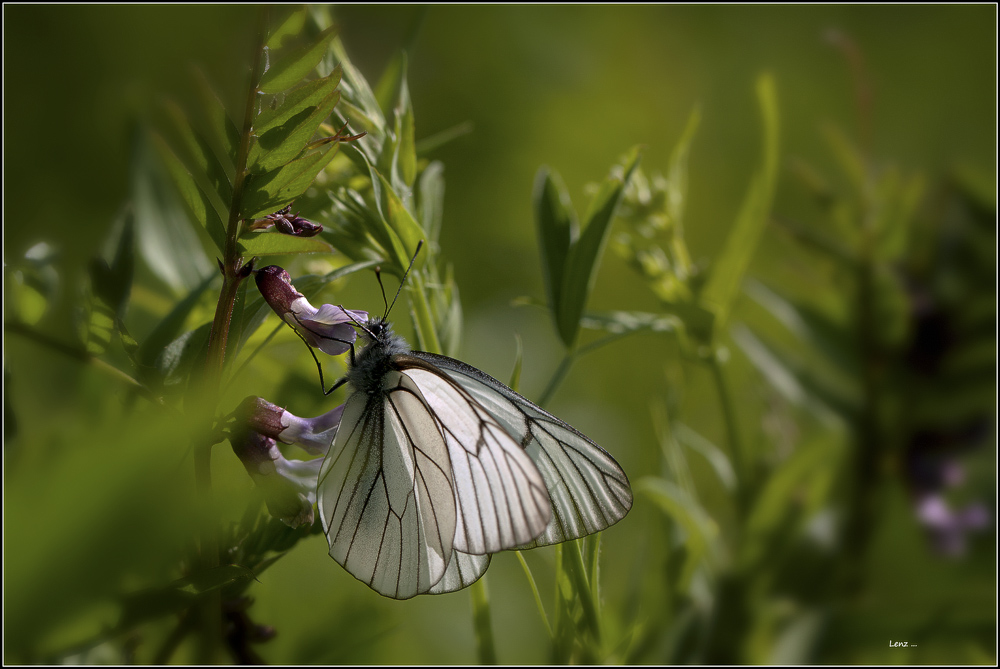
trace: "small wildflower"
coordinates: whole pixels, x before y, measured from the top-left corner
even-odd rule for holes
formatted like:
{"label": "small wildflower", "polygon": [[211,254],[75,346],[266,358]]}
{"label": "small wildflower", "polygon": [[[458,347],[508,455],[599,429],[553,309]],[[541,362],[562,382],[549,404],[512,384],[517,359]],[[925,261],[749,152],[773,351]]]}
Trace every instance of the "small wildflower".
{"label": "small wildflower", "polygon": [[286,459],[281,453],[274,439],[242,426],[231,433],[230,440],[234,451],[255,483],[263,492],[265,501],[271,514],[292,527],[314,523],[313,506],[316,500],[315,489],[322,458],[306,461]]}
{"label": "small wildflower", "polygon": [[368,312],[347,310],[340,306],[325,304],[318,308],[312,306],[306,298],[294,288],[287,272],[280,267],[271,265],[255,272],[257,287],[271,308],[300,334],[310,346],[317,348],[330,355],[339,355],[348,351],[357,337],[353,325],[366,323]]}
{"label": "small wildflower", "polygon": [[251,429],[265,436],[287,444],[296,444],[310,453],[318,455],[326,455],[333,441],[343,413],[344,405],[339,406],[328,412],[313,418],[301,418],[262,398],[252,396],[245,399],[235,413],[238,419],[244,422]]}

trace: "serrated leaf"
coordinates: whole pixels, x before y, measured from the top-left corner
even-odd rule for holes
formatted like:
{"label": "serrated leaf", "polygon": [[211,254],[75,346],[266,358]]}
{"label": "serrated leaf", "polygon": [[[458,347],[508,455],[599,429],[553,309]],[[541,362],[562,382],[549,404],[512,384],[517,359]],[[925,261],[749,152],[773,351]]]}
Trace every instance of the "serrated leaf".
{"label": "serrated leaf", "polygon": [[554,317],[560,312],[563,280],[567,258],[571,246],[578,238],[578,225],[569,194],[559,175],[542,166],[536,175],[532,197],[541,255],[543,275],[549,307]]}
{"label": "serrated leaf", "polygon": [[733,227],[726,240],[723,250],[712,265],[711,273],[701,294],[701,301],[717,314],[716,332],[725,322],[738,293],[741,282],[769,218],[776,182],[778,162],[778,111],[774,81],[770,75],[762,75],[757,82],[757,96],[763,123],[763,139],[762,160],[752,179],[750,187]]}
{"label": "serrated leaf", "polygon": [[326,53],[336,34],[336,27],[332,26],[318,35],[314,40],[295,49],[288,53],[279,53],[276,58],[272,51],[270,68],[262,76],[258,88],[262,93],[273,94],[286,90],[297,84],[317,66]]}
{"label": "serrated leaf", "polygon": [[603,183],[591,202],[586,218],[587,223],[576,243],[572,243],[566,257],[559,308],[557,314],[557,324],[560,335],[567,348],[573,348],[580,326],[580,320],[596,279],[597,271],[610,226],[626,185],[639,161],[640,152],[637,146],[627,155],[621,174],[614,174]]}
{"label": "serrated leaf", "polygon": [[314,152],[290,162],[282,167],[263,174],[253,174],[248,176],[245,194],[243,199],[241,217],[245,219],[261,218],[282,208],[293,201],[309,188],[316,176],[335,156],[338,143],[333,142],[323,146]]}
{"label": "serrated leaf", "polygon": [[225,228],[222,221],[214,208],[199,188],[189,171],[173,152],[163,138],[154,134],[153,141],[166,167],[190,212],[197,222],[205,228],[220,252],[225,248]]}

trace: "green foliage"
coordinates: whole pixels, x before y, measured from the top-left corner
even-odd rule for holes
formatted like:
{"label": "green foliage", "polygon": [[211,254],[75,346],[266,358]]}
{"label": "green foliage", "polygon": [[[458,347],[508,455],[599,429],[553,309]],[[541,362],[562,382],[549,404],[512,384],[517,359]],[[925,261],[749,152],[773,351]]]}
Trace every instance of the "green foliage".
{"label": "green foliage", "polygon": [[[477,120],[476,166],[501,198],[521,203],[534,222],[545,300],[564,358],[548,379],[545,340],[518,333],[509,385],[547,407],[557,396],[569,414],[590,414],[631,477],[637,503],[620,528],[559,546],[501,556],[469,593],[393,602],[375,595],[328,560],[320,522],[291,527],[273,516],[227,445],[232,411],[248,393],[261,393],[291,411],[326,411],[337,402],[318,395],[313,362],[247,279],[275,255],[310,302],[335,301],[379,315],[383,306],[370,270],[381,267],[388,299],[413,260],[395,315],[408,308],[413,347],[457,357],[463,335],[462,295],[475,294],[465,258],[522,258],[524,250],[499,235],[470,237],[444,220],[488,221],[490,203],[469,204],[454,178],[446,208],[444,163],[433,152],[471,129],[467,122],[424,136],[435,102],[427,99],[427,61],[396,50],[372,86],[350,59],[325,7],[270,9],[236,106],[200,69],[193,72],[194,101],[158,103],[155,124],[133,136],[127,198],[96,256],[75,276],[67,258],[81,255],[61,237],[46,237],[5,260],[5,662],[194,663],[270,661],[295,663],[510,662],[694,664],[995,663],[995,529],[957,523],[961,511],[980,508],[995,525],[996,219],[995,176],[962,163],[907,171],[875,160],[859,93],[860,141],[830,122],[819,131],[827,160],[788,156],[802,143],[802,96],[779,106],[777,90],[794,91],[785,71],[756,79],[761,147],[744,185],[730,191],[700,160],[731,140],[752,98],[721,120],[712,95],[687,117],[656,119],[676,137],[661,174],[638,167],[640,151],[632,148],[590,192],[589,206],[579,217],[560,175],[539,168],[532,192],[501,181],[493,127]],[[281,234],[266,217],[287,205],[324,229],[314,238]],[[496,114],[521,115],[523,100],[484,68]],[[473,352],[510,340],[506,330],[490,340],[484,304],[475,305]],[[919,513],[928,500],[953,513],[949,528],[934,527]],[[705,218],[705,192],[736,213],[717,224]],[[476,266],[484,284],[506,288],[519,280]],[[631,114],[629,100],[611,89],[594,98]],[[656,80],[621,70],[623,86],[657,87]],[[886,639],[910,639],[912,655],[885,650]],[[707,261],[694,251],[718,236],[717,252]],[[533,81],[514,58],[517,89]],[[457,95],[444,118],[470,112]],[[526,309],[512,327],[533,327]],[[611,400],[636,405],[619,416]],[[642,148],[647,167],[658,146]],[[490,251],[471,253],[470,238]]]}

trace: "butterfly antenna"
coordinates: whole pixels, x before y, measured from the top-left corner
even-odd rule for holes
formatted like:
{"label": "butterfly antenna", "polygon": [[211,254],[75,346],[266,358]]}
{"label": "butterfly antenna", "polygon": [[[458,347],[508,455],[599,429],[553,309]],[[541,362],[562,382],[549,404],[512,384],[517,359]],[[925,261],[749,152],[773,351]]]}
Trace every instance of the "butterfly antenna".
{"label": "butterfly antenna", "polygon": [[[406,270],[402,278],[396,294],[391,305],[387,306],[384,318],[386,318],[397,300],[403,286],[410,270],[411,270],[417,256],[423,244],[423,240],[418,242],[416,249]],[[383,291],[383,297],[385,300],[384,291]]]}

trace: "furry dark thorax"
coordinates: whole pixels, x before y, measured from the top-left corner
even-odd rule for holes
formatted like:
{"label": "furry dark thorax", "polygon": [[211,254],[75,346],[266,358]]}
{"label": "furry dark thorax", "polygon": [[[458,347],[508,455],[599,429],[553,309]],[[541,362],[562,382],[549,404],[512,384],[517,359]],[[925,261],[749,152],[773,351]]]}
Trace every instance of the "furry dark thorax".
{"label": "furry dark thorax", "polygon": [[346,375],[349,383],[357,391],[372,395],[383,392],[385,376],[395,368],[392,358],[396,355],[409,353],[411,349],[403,338],[393,332],[391,324],[384,318],[367,322],[365,329],[368,342],[356,355],[354,363],[348,370]]}

